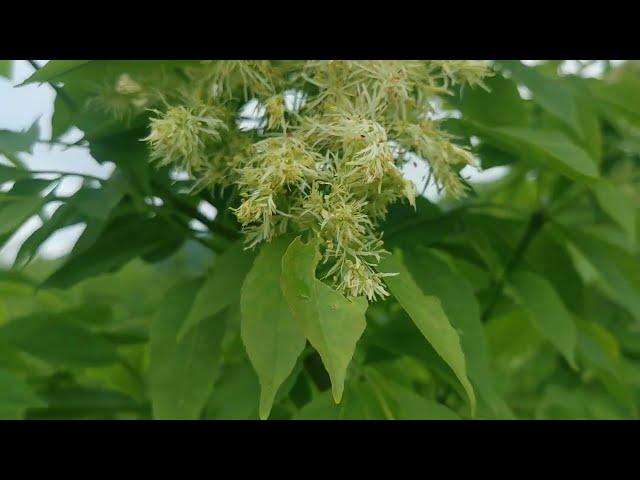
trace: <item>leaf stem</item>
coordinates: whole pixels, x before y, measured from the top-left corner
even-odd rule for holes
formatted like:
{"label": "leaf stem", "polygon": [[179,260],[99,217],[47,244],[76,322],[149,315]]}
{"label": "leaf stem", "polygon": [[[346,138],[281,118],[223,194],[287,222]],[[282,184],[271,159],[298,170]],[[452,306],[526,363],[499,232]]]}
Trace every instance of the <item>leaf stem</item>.
{"label": "leaf stem", "polygon": [[71,176],[76,176],[84,178],[88,180],[92,180],[100,182],[104,182],[108,180],[108,179],[101,178],[93,175],[80,173],[76,172],[68,172],[53,170],[28,170],[29,173],[36,175],[48,175]]}
{"label": "leaf stem", "polygon": [[547,221],[547,214],[542,210],[538,210],[531,215],[527,228],[520,240],[511,259],[503,271],[498,280],[493,282],[493,288],[490,295],[490,299],[482,314],[481,319],[483,323],[487,322],[491,314],[502,294],[505,285],[508,278],[520,262],[530,244],[537,234]]}

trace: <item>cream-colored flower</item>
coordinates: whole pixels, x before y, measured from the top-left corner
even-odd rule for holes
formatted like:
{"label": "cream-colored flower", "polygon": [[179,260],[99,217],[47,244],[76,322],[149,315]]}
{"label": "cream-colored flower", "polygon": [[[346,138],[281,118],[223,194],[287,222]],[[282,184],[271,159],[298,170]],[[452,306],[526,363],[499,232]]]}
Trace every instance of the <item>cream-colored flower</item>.
{"label": "cream-colored flower", "polygon": [[[486,62],[453,60],[437,61],[224,61],[210,61],[184,70],[182,85],[161,89],[158,96],[168,107],[154,111],[148,141],[154,160],[163,165],[172,164],[192,174],[196,189],[217,187],[234,188],[236,201],[231,207],[244,232],[248,249],[289,231],[319,238],[323,258],[318,275],[348,297],[365,296],[370,300],[387,296],[382,274],[375,270],[385,251],[380,228],[390,205],[403,199],[415,207],[416,190],[412,182],[404,177],[401,169],[409,154],[427,163],[435,183],[451,197],[459,197],[465,194],[465,185],[457,172],[463,165],[476,165],[475,157],[440,128],[434,116],[434,99],[449,93],[450,86],[457,83],[476,87],[489,72]],[[254,129],[243,131],[226,127],[250,98],[264,107]],[[138,82],[123,74],[118,81],[115,93],[127,97],[141,95]],[[290,91],[303,92],[305,103],[298,108],[287,110],[284,96]],[[228,130],[222,142],[220,133]]]}

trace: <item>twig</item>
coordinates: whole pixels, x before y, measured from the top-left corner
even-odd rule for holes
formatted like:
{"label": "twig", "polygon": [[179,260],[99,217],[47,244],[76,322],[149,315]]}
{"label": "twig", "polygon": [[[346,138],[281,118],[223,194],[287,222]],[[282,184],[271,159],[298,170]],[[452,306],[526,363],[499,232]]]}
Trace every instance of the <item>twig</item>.
{"label": "twig", "polygon": [[76,172],[68,172],[53,170],[28,170],[29,173],[36,175],[48,175],[71,176],[76,176],[91,180],[97,181],[102,183],[109,179],[104,179],[93,175],[80,173]]}
{"label": "twig", "polygon": [[506,282],[508,278],[518,265],[531,242],[547,220],[546,213],[541,210],[534,213],[530,218],[527,228],[515,250],[513,255],[510,261],[507,265],[499,279],[493,283],[493,290],[490,296],[490,300],[482,314],[481,319],[483,323],[487,321],[501,296]]}

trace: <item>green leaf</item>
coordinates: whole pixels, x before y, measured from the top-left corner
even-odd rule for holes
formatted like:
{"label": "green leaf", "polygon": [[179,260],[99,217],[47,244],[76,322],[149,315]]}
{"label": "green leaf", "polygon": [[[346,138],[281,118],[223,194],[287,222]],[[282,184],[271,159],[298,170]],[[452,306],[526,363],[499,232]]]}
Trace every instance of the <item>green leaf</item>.
{"label": "green leaf", "polygon": [[342,406],[336,405],[330,392],[326,391],[318,395],[300,409],[293,417],[294,420],[339,420],[341,414]]}
{"label": "green leaf", "polygon": [[320,355],[331,380],[333,397],[336,403],[340,402],[344,388],[344,382],[348,366],[352,358],[358,341],[366,327],[365,312],[367,308],[367,302],[364,298],[348,299],[316,278],[315,272],[320,256],[317,245],[314,241],[304,244],[298,236],[291,244],[282,259],[282,269],[281,282],[282,290],[294,317],[299,323],[305,336]]}
{"label": "green leaf", "polygon": [[129,396],[120,392],[101,388],[95,388],[75,385],[54,388],[42,393],[42,396],[45,400],[47,404],[47,409],[46,413],[51,414],[57,418],[77,418],[78,414],[85,414],[94,415],[98,413],[102,416],[111,412],[128,411],[134,411],[140,408],[139,404]]}
{"label": "green leaf", "polygon": [[382,408],[388,409],[393,418],[400,420],[458,420],[460,417],[454,412],[445,406],[423,396],[383,376],[376,370],[368,367],[366,375],[373,390],[380,403]]}
{"label": "green leaf", "polygon": [[292,371],[298,358],[305,347],[306,339],[297,323],[293,318],[280,287],[280,281],[282,258],[293,237],[286,234],[263,246],[243,284],[240,302],[242,315],[241,326],[241,334],[250,360],[259,377],[261,387],[260,406],[260,418],[266,419],[269,415],[274,399],[279,388]]}
{"label": "green leaf", "polygon": [[3,77],[9,79],[11,78],[12,70],[12,60],[0,60],[0,77]]}
{"label": "green leaf", "polygon": [[628,311],[636,321],[640,321],[640,268],[637,258],[612,245],[576,230],[568,231],[561,230],[556,224],[555,232],[565,239],[563,243],[573,262],[575,269],[586,284],[595,286],[615,303]]}
{"label": "green leaf", "polygon": [[[77,253],[73,253],[70,259],[43,282],[40,288],[56,288],[65,289],[84,279],[101,274],[114,272],[131,260],[139,256],[144,255],[184,234],[171,224],[159,218],[146,218],[135,215],[129,215],[115,219],[97,238],[92,238],[93,243]],[[88,228],[84,231],[86,235],[92,234]]]}
{"label": "green leaf", "polygon": [[581,357],[590,367],[594,369],[604,385],[611,393],[615,397],[628,407],[634,417],[637,409],[635,395],[628,381],[624,372],[619,344],[615,336],[605,328],[595,322],[581,320],[577,323],[579,328],[578,345]]}
{"label": "green leaf", "polygon": [[600,206],[604,212],[623,228],[633,241],[635,241],[637,217],[637,209],[632,199],[628,197],[620,187],[608,182],[600,182],[593,185],[592,189]]}
{"label": "green leaf", "polygon": [[340,405],[336,405],[330,392],[326,391],[318,395],[302,408],[293,418],[308,420],[358,420],[395,419],[394,415],[390,410],[386,397],[380,395],[379,391],[374,390],[369,382],[357,381],[349,384],[343,400]]}
{"label": "green leaf", "polygon": [[74,206],[69,204],[64,204],[55,211],[49,220],[31,234],[21,245],[14,262],[14,268],[22,268],[34,258],[40,246],[54,233],[60,229],[80,222],[80,219]]}
{"label": "green leaf", "polygon": [[103,183],[102,188],[82,188],[73,195],[67,202],[73,205],[79,212],[87,217],[102,220],[106,220],[111,212],[118,204],[126,194],[129,188],[124,174],[120,170],[116,170],[109,180]]}
{"label": "green leaf", "polygon": [[20,226],[33,215],[37,213],[45,201],[44,198],[37,196],[17,196],[9,198],[7,194],[0,194],[0,236],[11,233]]}
{"label": "green leaf", "polygon": [[[56,92],[53,113],[51,121],[51,140],[57,140],[73,126],[74,120],[74,112],[71,105],[63,98],[59,92]],[[63,89],[64,93],[67,93],[69,89]]]}
{"label": "green leaf", "polygon": [[576,338],[577,334],[575,325],[571,315],[549,282],[544,278],[531,272],[519,271],[512,275],[509,282],[510,287],[509,292],[521,305],[527,312],[531,321],[539,330],[543,337],[553,344],[566,359],[572,367],[576,368],[575,359]]}
{"label": "green leaf", "polygon": [[480,317],[480,309],[471,286],[465,278],[455,272],[431,250],[423,248],[404,252],[407,265],[416,283],[426,295],[436,297],[442,302],[442,306],[447,317],[455,329],[459,332],[470,379],[494,414],[501,418],[512,417],[512,413],[497,392],[489,366],[489,358],[484,330]]}
{"label": "green leaf", "polygon": [[576,103],[576,97],[574,91],[559,80],[545,75],[539,72],[534,68],[528,67],[518,61],[498,61],[497,63],[508,70],[514,80],[521,83],[531,91],[534,100],[546,111],[561,120],[565,123],[584,139],[584,133],[582,130]]}
{"label": "green leaf", "polygon": [[634,75],[626,75],[611,82],[592,82],[590,86],[590,90],[594,97],[598,99],[605,106],[612,109],[616,116],[622,116],[626,119],[640,126],[640,100],[637,93],[640,89],[640,80]]}
{"label": "green leaf", "polygon": [[164,300],[158,309],[151,327],[149,380],[149,387],[154,419],[198,419],[205,404],[211,393],[219,366],[222,340],[226,327],[225,317],[221,311],[218,315],[210,316],[200,322],[179,342],[177,338],[178,330],[191,306],[200,281],[190,281],[174,287],[167,292]]}
{"label": "green leaf", "polygon": [[204,419],[216,419],[237,420],[257,419],[257,408],[260,396],[260,386],[253,368],[247,360],[237,365],[226,365],[218,381],[215,385],[211,396],[205,408]]}
{"label": "green leaf", "polygon": [[599,119],[588,91],[586,91],[583,96],[578,97],[577,102],[578,116],[583,136],[581,144],[584,146],[596,163],[600,164],[602,159],[602,133]]}
{"label": "green leaf", "polygon": [[30,177],[29,171],[5,165],[0,163],[0,184],[9,181],[15,181],[21,179],[26,179]]}
{"label": "green leaf", "polygon": [[592,365],[600,369],[608,372],[616,376],[620,376],[621,366],[620,362],[621,358],[620,348],[616,339],[607,329],[595,322],[582,320],[578,323],[579,329],[579,340],[578,345],[581,356]]}
{"label": "green leaf", "polygon": [[527,123],[528,117],[528,111],[526,103],[521,98],[514,82],[499,75],[496,75],[483,81],[490,91],[479,88],[465,88],[463,91],[461,108],[464,116],[489,126],[510,125],[523,125]]}
{"label": "green leaf", "polygon": [[100,79],[111,78],[115,75],[126,72],[136,75],[145,72],[151,72],[169,68],[182,67],[199,64],[201,62],[194,60],[148,60],[144,61],[122,60],[51,60],[23,82],[20,86],[36,82],[72,82],[89,85]]}
{"label": "green leaf", "polygon": [[490,128],[475,123],[471,126],[481,135],[500,146],[521,155],[523,159],[556,171],[578,181],[588,181],[598,178],[599,173],[596,164],[586,151],[571,141],[566,135],[554,130],[548,131],[535,129],[527,127],[498,127]]}
{"label": "green leaf", "polygon": [[386,282],[391,292],[441,358],[449,365],[462,385],[468,397],[472,413],[474,415],[476,401],[474,392],[467,376],[467,370],[464,353],[461,346],[459,335],[449,321],[438,298],[425,295],[415,281],[405,266],[401,250],[396,249],[393,254],[385,258],[380,264],[380,270],[384,272],[398,273],[398,275],[387,277]]}
{"label": "green leaf", "polygon": [[397,413],[396,418],[400,420],[457,420],[461,418],[454,412],[448,408],[432,400],[426,398],[413,391],[394,383],[389,382],[391,392],[392,402],[396,404]]}
{"label": "green leaf", "polygon": [[113,345],[104,339],[92,333],[81,325],[68,319],[65,313],[50,314],[42,313],[37,313],[28,316],[17,318],[0,327],[0,339],[34,356],[54,365],[69,367],[81,367],[110,365],[118,361],[118,354]]}
{"label": "green leaf", "polygon": [[59,179],[53,180],[42,179],[36,178],[27,178],[25,179],[20,179],[16,180],[13,186],[8,193],[9,197],[14,196],[18,197],[23,196],[37,196],[43,194],[46,189],[49,193],[52,189],[51,187],[56,185],[59,183]]}
{"label": "green leaf", "polygon": [[85,128],[85,136],[89,141],[91,156],[101,163],[109,161],[115,163],[124,174],[120,182],[124,184],[129,183],[137,190],[149,194],[151,193],[150,181],[152,169],[148,156],[148,149],[146,143],[139,140],[146,135],[146,129],[127,129],[123,131],[121,122],[115,122],[116,133],[108,132],[99,132],[101,138],[96,138],[98,132],[93,132]]}
{"label": "green leaf", "polygon": [[200,288],[193,304],[179,333],[178,339],[180,339],[204,318],[218,313],[228,306],[239,301],[241,288],[244,280],[253,263],[255,256],[253,251],[244,249],[242,241],[238,241],[222,253],[217,259],[207,278]]}
{"label": "green leaf", "polygon": [[17,132],[6,130],[0,130],[0,152],[5,153],[12,154],[20,152],[31,152],[33,144],[38,140],[40,135],[38,123],[36,120],[27,131]]}
{"label": "green leaf", "polygon": [[45,406],[45,404],[32,390],[23,379],[8,371],[0,369],[0,419],[21,419],[28,408]]}
{"label": "green leaf", "polygon": [[363,339],[370,355],[373,346],[398,356],[409,356],[416,359],[441,381],[453,390],[462,398],[466,398],[466,393],[457,377],[451,368],[434,349],[430,343],[425,342],[420,330],[403,310],[400,315],[395,316],[393,320],[382,326],[375,329],[371,328]]}
{"label": "green leaf", "polygon": [[18,86],[21,86],[36,82],[55,82],[65,75],[84,66],[90,62],[89,60],[51,60],[41,68],[36,71]]}

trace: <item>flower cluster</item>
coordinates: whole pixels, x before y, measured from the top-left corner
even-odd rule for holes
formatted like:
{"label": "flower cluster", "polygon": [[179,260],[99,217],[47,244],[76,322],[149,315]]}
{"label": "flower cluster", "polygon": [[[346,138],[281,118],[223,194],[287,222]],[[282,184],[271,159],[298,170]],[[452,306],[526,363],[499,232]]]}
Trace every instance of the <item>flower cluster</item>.
{"label": "flower cluster", "polygon": [[186,107],[182,105],[168,107],[165,111],[153,110],[157,117],[150,118],[151,132],[144,140],[148,141],[151,147],[152,159],[158,161],[160,165],[176,164],[190,174],[195,170],[199,170],[207,164],[206,152],[207,144],[221,140],[221,131],[228,128],[224,121],[217,117],[215,108],[205,105],[201,105],[194,107]]}
{"label": "flower cluster", "polygon": [[[482,86],[482,79],[489,73],[487,63],[479,61],[207,61],[182,71],[183,85],[159,93],[150,120],[151,133],[146,137],[155,162],[183,169],[195,179],[198,188],[228,187],[236,189],[237,204],[230,206],[245,233],[248,249],[288,231],[319,237],[324,258],[318,274],[348,296],[365,296],[371,299],[387,296],[382,274],[375,269],[385,252],[379,227],[392,203],[404,199],[414,205],[416,192],[413,183],[403,177],[401,170],[410,153],[428,163],[431,175],[442,190],[454,198],[464,194],[465,187],[458,174],[459,167],[476,163],[472,155],[441,130],[432,118],[434,98],[449,94],[452,85]],[[250,100],[259,102],[257,128],[241,129],[243,105]],[[114,89],[121,96],[141,96],[146,91],[129,76],[121,78]]]}

